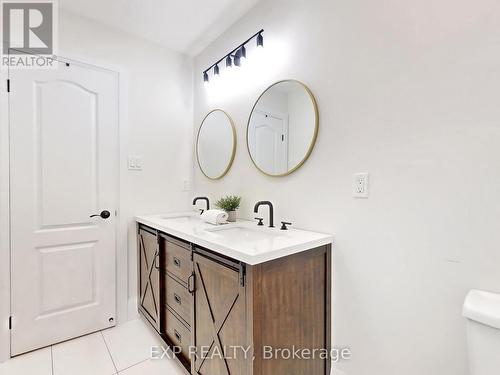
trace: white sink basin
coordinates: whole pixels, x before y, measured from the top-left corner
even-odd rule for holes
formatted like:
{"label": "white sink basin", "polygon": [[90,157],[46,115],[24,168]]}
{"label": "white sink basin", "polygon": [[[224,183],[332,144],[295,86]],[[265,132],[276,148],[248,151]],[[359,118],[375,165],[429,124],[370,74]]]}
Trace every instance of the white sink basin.
{"label": "white sink basin", "polygon": [[165,220],[170,222],[187,223],[187,222],[200,221],[200,219],[198,216],[192,215],[182,215],[178,216],[164,216],[160,218],[163,220]]}
{"label": "white sink basin", "polygon": [[225,227],[224,226],[215,228],[205,229],[206,231],[211,233],[218,237],[218,238],[223,239],[230,241],[240,241],[251,242],[265,240],[271,240],[278,237],[282,237],[283,235],[276,233],[270,231],[265,229],[252,228],[247,226],[231,226]]}

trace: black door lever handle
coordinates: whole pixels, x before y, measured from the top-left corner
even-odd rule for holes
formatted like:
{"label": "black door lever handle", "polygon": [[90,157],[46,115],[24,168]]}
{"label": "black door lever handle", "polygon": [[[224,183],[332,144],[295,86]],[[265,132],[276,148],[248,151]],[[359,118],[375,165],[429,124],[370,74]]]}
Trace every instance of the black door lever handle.
{"label": "black door lever handle", "polygon": [[99,214],[90,215],[91,218],[94,217],[100,216],[101,218],[106,219],[110,217],[111,215],[109,211],[105,210],[104,210]]}

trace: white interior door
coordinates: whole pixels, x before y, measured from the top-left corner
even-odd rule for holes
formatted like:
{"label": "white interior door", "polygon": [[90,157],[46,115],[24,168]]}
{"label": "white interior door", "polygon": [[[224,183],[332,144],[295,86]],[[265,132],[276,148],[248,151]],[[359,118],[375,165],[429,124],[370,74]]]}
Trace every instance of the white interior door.
{"label": "white interior door", "polygon": [[263,112],[256,109],[252,115],[252,121],[255,126],[250,127],[249,142],[249,147],[256,163],[261,169],[270,174],[281,174],[286,172],[288,168],[288,152],[287,148],[288,134],[288,128],[284,119],[279,116]]}
{"label": "white interior door", "polygon": [[[11,150],[11,307],[12,313],[11,354],[15,355],[105,328],[114,325],[116,305],[115,299],[115,212],[117,199],[118,125],[118,82],[115,74],[74,64],[58,63],[58,68],[53,70],[14,70],[9,73],[11,91],[9,95]],[[91,216],[105,210],[111,213],[110,217]]]}

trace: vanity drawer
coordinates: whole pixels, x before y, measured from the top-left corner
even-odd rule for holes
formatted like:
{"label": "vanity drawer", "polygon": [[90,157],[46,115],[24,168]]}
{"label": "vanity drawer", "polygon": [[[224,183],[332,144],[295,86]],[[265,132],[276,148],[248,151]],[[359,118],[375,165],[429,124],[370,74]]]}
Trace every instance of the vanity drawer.
{"label": "vanity drawer", "polygon": [[181,354],[186,358],[184,359],[189,360],[189,348],[191,344],[191,335],[190,331],[180,320],[175,317],[171,311],[167,309],[166,312],[166,320],[165,324],[166,330],[166,335],[173,345],[181,348]]}
{"label": "vanity drawer", "polygon": [[192,273],[192,269],[191,250],[181,246],[176,243],[169,240],[165,240],[165,250],[166,266],[166,270],[181,281],[187,285],[189,277]]}
{"label": "vanity drawer", "polygon": [[177,313],[186,323],[186,324],[190,325],[193,300],[192,296],[189,292],[187,288],[180,284],[170,276],[166,274],[165,278],[165,282],[166,288],[165,287],[166,298],[165,298],[167,305]]}

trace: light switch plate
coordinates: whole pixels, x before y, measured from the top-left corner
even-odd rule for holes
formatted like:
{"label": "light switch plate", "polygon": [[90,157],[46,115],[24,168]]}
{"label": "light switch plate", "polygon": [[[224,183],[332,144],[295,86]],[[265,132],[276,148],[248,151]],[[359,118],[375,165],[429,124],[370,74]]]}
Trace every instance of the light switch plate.
{"label": "light switch plate", "polygon": [[353,197],[358,198],[368,198],[368,190],[369,174],[367,173],[356,173],[358,174],[354,174],[353,183]]}
{"label": "light switch plate", "polygon": [[135,160],[135,166],[137,170],[142,170],[143,162],[141,157],[136,157]]}
{"label": "light switch plate", "polygon": [[129,156],[128,159],[128,169],[131,170],[142,170],[142,158],[138,156]]}
{"label": "light switch plate", "polygon": [[183,179],[182,185],[183,183],[182,187],[182,191],[186,192],[191,191],[191,185],[190,180],[186,179],[184,181]]}

